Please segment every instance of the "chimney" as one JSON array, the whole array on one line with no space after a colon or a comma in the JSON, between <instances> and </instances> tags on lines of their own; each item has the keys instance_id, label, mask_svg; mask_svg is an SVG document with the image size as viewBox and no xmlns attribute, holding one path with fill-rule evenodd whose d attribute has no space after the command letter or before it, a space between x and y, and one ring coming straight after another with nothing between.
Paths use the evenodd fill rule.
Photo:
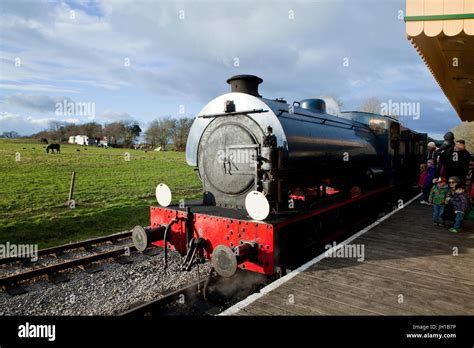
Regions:
<instances>
[{"instance_id":1,"label":"chimney","mask_svg":"<svg viewBox=\"0 0 474 348\"><path fill-rule=\"evenodd\" d=\"M249 94L257 97L261 97L258 92L258 85L264 81L257 76L253 75L236 75L226 80L231 86L231 92L237 92Z\"/></svg>"}]
</instances>

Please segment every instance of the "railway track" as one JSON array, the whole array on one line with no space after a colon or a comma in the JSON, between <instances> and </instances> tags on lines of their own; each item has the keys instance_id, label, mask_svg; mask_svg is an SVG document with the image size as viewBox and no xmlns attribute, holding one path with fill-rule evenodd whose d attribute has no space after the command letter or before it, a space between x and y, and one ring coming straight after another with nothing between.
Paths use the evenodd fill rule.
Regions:
<instances>
[{"instance_id":1,"label":"railway track","mask_svg":"<svg viewBox=\"0 0 474 348\"><path fill-rule=\"evenodd\" d=\"M240 271L231 278L223 278L211 271L205 279L201 279L191 284L174 291L165 294L159 298L132 308L120 314L120 316L129 317L155 316L186 315L203 316L216 315L255 292L269 283L271 279L257 274L246 271Z\"/></svg>"},{"instance_id":2,"label":"railway track","mask_svg":"<svg viewBox=\"0 0 474 348\"><path fill-rule=\"evenodd\" d=\"M132 317L156 315L162 315L165 313L164 308L167 306L175 304L178 307L180 303L184 305L190 298L193 302L197 302L197 298L200 294L200 289L204 284L205 281L200 281L164 295L164 296L149 302L130 309L119 316Z\"/></svg>"},{"instance_id":3,"label":"railway track","mask_svg":"<svg viewBox=\"0 0 474 348\"><path fill-rule=\"evenodd\" d=\"M54 255L58 256L67 251L82 248L86 248L90 247L94 245L101 244L107 242L114 242L118 240L131 237L132 233L131 231L128 231L100 237L66 244L54 247L39 250L37 254L38 257L48 255ZM26 258L10 257L0 258L0 265L27 260Z\"/></svg>"},{"instance_id":4,"label":"railway track","mask_svg":"<svg viewBox=\"0 0 474 348\"><path fill-rule=\"evenodd\" d=\"M109 242L115 243L119 240L123 240L132 236L130 231L115 234L62 245L56 247L39 250L37 255L38 257L50 255L54 255L59 261L49 265L42 265L39 259L35 262L25 259L9 257L0 259L0 263L4 268L9 264L13 264L19 262L23 262L23 269L0 278L0 287L4 287L9 294L16 295L28 292L20 284L20 282L37 278L43 276L47 276L54 284L68 280L68 279L61 271L78 267L87 272L92 273L102 270L101 267L94 263L112 258L122 264L131 262L130 253L137 249L131 244L123 244L111 250L103 251L94 251L93 247L102 244ZM92 254L65 260L61 260L61 255L68 251L76 250L83 248Z\"/></svg>"}]
</instances>

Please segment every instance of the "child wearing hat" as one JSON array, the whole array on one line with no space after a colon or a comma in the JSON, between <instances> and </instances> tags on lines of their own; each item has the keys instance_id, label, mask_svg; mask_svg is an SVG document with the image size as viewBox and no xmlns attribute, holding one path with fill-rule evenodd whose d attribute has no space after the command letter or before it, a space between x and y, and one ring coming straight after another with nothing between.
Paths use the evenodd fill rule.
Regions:
<instances>
[{"instance_id":1,"label":"child wearing hat","mask_svg":"<svg viewBox=\"0 0 474 348\"><path fill-rule=\"evenodd\" d=\"M445 206L447 203L450 190L448 186L444 177L438 177L437 182L431 189L429 197L429 201L433 206L433 215L434 225L443 226L444 222L442 217L444 210Z\"/></svg>"}]
</instances>

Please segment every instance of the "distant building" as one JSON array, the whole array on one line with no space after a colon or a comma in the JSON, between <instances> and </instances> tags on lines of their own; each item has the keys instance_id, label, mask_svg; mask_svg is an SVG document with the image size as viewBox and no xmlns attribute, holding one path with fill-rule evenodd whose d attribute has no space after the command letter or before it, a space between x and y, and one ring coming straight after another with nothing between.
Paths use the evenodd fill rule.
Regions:
<instances>
[{"instance_id":1,"label":"distant building","mask_svg":"<svg viewBox=\"0 0 474 348\"><path fill-rule=\"evenodd\" d=\"M84 135L79 135L75 136L70 136L68 142L68 143L73 144L81 145L83 146L96 145L97 143L97 141L93 138L89 138L88 136Z\"/></svg>"},{"instance_id":2,"label":"distant building","mask_svg":"<svg viewBox=\"0 0 474 348\"><path fill-rule=\"evenodd\" d=\"M87 136L83 135L77 135L75 138L75 144L82 145L89 145L89 138Z\"/></svg>"}]
</instances>

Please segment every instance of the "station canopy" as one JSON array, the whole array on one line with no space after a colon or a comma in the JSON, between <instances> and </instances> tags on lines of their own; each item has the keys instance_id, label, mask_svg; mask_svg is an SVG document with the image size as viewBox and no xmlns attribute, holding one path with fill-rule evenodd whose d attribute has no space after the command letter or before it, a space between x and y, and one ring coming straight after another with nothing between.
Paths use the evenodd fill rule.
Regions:
<instances>
[{"instance_id":1,"label":"station canopy","mask_svg":"<svg viewBox=\"0 0 474 348\"><path fill-rule=\"evenodd\" d=\"M461 119L465 121L474 121L474 0L406 0L406 31L409 39L429 69Z\"/></svg>"}]
</instances>

